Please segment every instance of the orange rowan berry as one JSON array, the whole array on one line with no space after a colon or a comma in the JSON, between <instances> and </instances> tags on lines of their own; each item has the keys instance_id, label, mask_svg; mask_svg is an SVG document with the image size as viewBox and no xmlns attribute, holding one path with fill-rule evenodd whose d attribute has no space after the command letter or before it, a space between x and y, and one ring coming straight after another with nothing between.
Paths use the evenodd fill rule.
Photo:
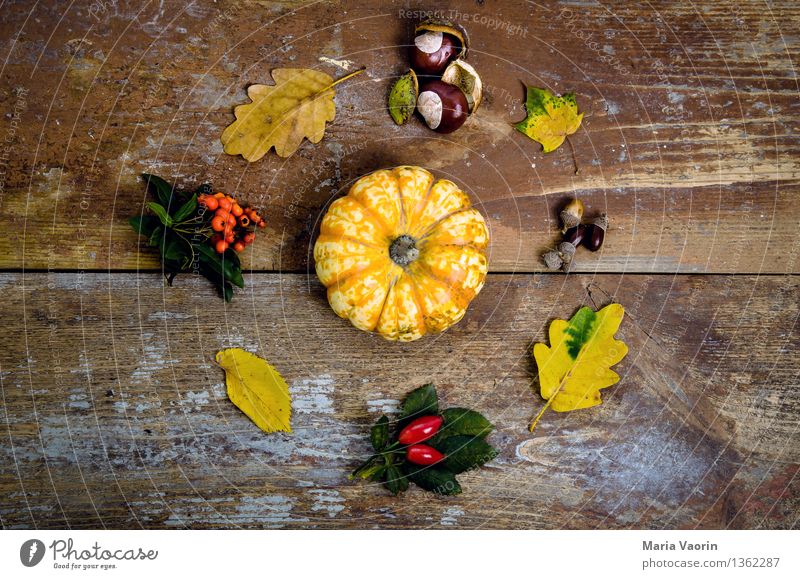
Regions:
<instances>
[{"instance_id":1,"label":"orange rowan berry","mask_svg":"<svg viewBox=\"0 0 800 579\"><path fill-rule=\"evenodd\" d=\"M233 247L236 252L240 252L244 250L245 249L245 245L241 242L236 242L233 246Z\"/></svg>"},{"instance_id":2,"label":"orange rowan berry","mask_svg":"<svg viewBox=\"0 0 800 579\"><path fill-rule=\"evenodd\" d=\"M220 192L218 192L213 196L217 199L219 199L224 197L224 193Z\"/></svg>"},{"instance_id":3,"label":"orange rowan berry","mask_svg":"<svg viewBox=\"0 0 800 579\"><path fill-rule=\"evenodd\" d=\"M211 226L213 230L219 232L225 230L226 220L218 215L216 215L211 222Z\"/></svg>"},{"instance_id":4,"label":"orange rowan berry","mask_svg":"<svg viewBox=\"0 0 800 579\"><path fill-rule=\"evenodd\" d=\"M258 223L258 227L263 228L267 227L266 226L266 224L264 220L263 219Z\"/></svg>"},{"instance_id":5,"label":"orange rowan berry","mask_svg":"<svg viewBox=\"0 0 800 579\"><path fill-rule=\"evenodd\" d=\"M251 232L248 233L243 237L245 243L247 244L251 244L254 240L255 238L255 234Z\"/></svg>"},{"instance_id":6,"label":"orange rowan berry","mask_svg":"<svg viewBox=\"0 0 800 579\"><path fill-rule=\"evenodd\" d=\"M226 222L227 222L229 216L229 212L221 208L220 208L216 210L215 216L220 217Z\"/></svg>"},{"instance_id":7,"label":"orange rowan berry","mask_svg":"<svg viewBox=\"0 0 800 579\"><path fill-rule=\"evenodd\" d=\"M209 196L203 196L203 198L200 202L209 210L213 211L217 210L218 206L218 201L216 198Z\"/></svg>"},{"instance_id":8,"label":"orange rowan berry","mask_svg":"<svg viewBox=\"0 0 800 579\"><path fill-rule=\"evenodd\" d=\"M232 232L225 235L225 241L230 244L232 244L235 240L235 238Z\"/></svg>"},{"instance_id":9,"label":"orange rowan berry","mask_svg":"<svg viewBox=\"0 0 800 579\"><path fill-rule=\"evenodd\" d=\"M243 215L239 217L239 223L241 226L247 228L250 224L250 220L247 215Z\"/></svg>"},{"instance_id":10,"label":"orange rowan berry","mask_svg":"<svg viewBox=\"0 0 800 579\"><path fill-rule=\"evenodd\" d=\"M237 203L234 203L231 208L231 212L234 216L238 217L242 215L243 214L243 210L241 206Z\"/></svg>"},{"instance_id":11,"label":"orange rowan berry","mask_svg":"<svg viewBox=\"0 0 800 579\"><path fill-rule=\"evenodd\" d=\"M224 197L219 199L219 206L220 208L226 210L224 211L228 211L230 210L232 205L231 201L228 198Z\"/></svg>"},{"instance_id":12,"label":"orange rowan berry","mask_svg":"<svg viewBox=\"0 0 800 579\"><path fill-rule=\"evenodd\" d=\"M236 226L237 221L235 216L231 214L228 214L227 223L232 227Z\"/></svg>"},{"instance_id":13,"label":"orange rowan berry","mask_svg":"<svg viewBox=\"0 0 800 579\"><path fill-rule=\"evenodd\" d=\"M226 249L227 249L229 244L224 240L219 240L215 245L215 250L220 254L224 253Z\"/></svg>"}]
</instances>

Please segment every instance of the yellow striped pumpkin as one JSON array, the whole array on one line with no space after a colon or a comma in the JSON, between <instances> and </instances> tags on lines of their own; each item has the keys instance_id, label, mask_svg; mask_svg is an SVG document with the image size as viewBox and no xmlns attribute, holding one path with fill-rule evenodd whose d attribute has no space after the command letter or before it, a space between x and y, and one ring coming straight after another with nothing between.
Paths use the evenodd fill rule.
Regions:
<instances>
[{"instance_id":1,"label":"yellow striped pumpkin","mask_svg":"<svg viewBox=\"0 0 800 579\"><path fill-rule=\"evenodd\" d=\"M328 299L332 309L359 329L376 332L388 340L412 341L430 333L443 331L463 317L470 302L483 287L487 271L488 230L481 214L470 206L469 197L452 182L444 179L436 180L430 172L420 167L401 166L390 170L380 170L362 177L352 186L347 195L333 202L322 221L320 235L314 247L315 266L318 277L327 288Z\"/></svg>"}]
</instances>

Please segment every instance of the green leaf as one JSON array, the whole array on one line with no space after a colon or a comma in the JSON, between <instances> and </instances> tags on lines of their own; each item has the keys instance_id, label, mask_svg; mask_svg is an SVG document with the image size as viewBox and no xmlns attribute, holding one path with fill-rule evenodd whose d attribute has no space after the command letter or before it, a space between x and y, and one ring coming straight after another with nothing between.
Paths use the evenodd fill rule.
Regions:
<instances>
[{"instance_id":1,"label":"green leaf","mask_svg":"<svg viewBox=\"0 0 800 579\"><path fill-rule=\"evenodd\" d=\"M365 480L371 479L374 480L380 480L380 479L387 467L384 462L378 462L365 465L352 473L351 478L359 477Z\"/></svg>"},{"instance_id":2,"label":"green leaf","mask_svg":"<svg viewBox=\"0 0 800 579\"><path fill-rule=\"evenodd\" d=\"M142 174L142 176L145 180L149 189L163 207L169 207L172 196L173 187L163 179L157 176L148 174Z\"/></svg>"},{"instance_id":3,"label":"green leaf","mask_svg":"<svg viewBox=\"0 0 800 579\"><path fill-rule=\"evenodd\" d=\"M241 288L244 288L244 282L239 258L236 251L229 247L222 256L223 267L225 268L225 274L228 281Z\"/></svg>"},{"instance_id":4,"label":"green leaf","mask_svg":"<svg viewBox=\"0 0 800 579\"><path fill-rule=\"evenodd\" d=\"M232 286L229 284L225 284L222 289L222 294L226 302L231 302L232 300L234 291Z\"/></svg>"},{"instance_id":5,"label":"green leaf","mask_svg":"<svg viewBox=\"0 0 800 579\"><path fill-rule=\"evenodd\" d=\"M493 430L493 426L486 418L476 411L457 407L455 408L449 408L441 412L444 423L441 429L432 440L430 444L443 440L452 436L464 435L484 438Z\"/></svg>"},{"instance_id":6,"label":"green leaf","mask_svg":"<svg viewBox=\"0 0 800 579\"><path fill-rule=\"evenodd\" d=\"M190 199L183 204L173 215L173 220L176 222L180 222L184 220L193 214L197 209L198 205L197 198L196 194L193 194Z\"/></svg>"},{"instance_id":7,"label":"green leaf","mask_svg":"<svg viewBox=\"0 0 800 579\"><path fill-rule=\"evenodd\" d=\"M406 465L407 475L413 482L425 490L443 495L453 495L460 494L462 490L452 471L439 467L419 467L412 465Z\"/></svg>"},{"instance_id":8,"label":"green leaf","mask_svg":"<svg viewBox=\"0 0 800 579\"><path fill-rule=\"evenodd\" d=\"M447 456L442 464L448 470L456 474L475 468L495 458L498 454L495 449L481 438L460 435L447 438L433 446Z\"/></svg>"},{"instance_id":9,"label":"green leaf","mask_svg":"<svg viewBox=\"0 0 800 579\"><path fill-rule=\"evenodd\" d=\"M149 209L155 213L158 217L163 225L169 227L173 226L173 221L167 211L163 206L158 203L154 202L149 202L147 205Z\"/></svg>"},{"instance_id":10,"label":"green leaf","mask_svg":"<svg viewBox=\"0 0 800 579\"><path fill-rule=\"evenodd\" d=\"M164 228L159 224L152 232L148 242L150 246L155 247L160 246L164 236Z\"/></svg>"},{"instance_id":11,"label":"green leaf","mask_svg":"<svg viewBox=\"0 0 800 579\"><path fill-rule=\"evenodd\" d=\"M208 246L204 244L198 244L196 247L200 254L201 262L206 264L221 277L223 281L229 282L241 288L244 288L244 281L241 273L241 269L235 266L232 259L227 257L228 252L224 253L225 258ZM211 280L217 282L220 280Z\"/></svg>"},{"instance_id":12,"label":"green leaf","mask_svg":"<svg viewBox=\"0 0 800 579\"><path fill-rule=\"evenodd\" d=\"M402 406L401 417L404 419L438 413L438 398L435 387L431 384L427 384L410 392L405 399Z\"/></svg>"},{"instance_id":13,"label":"green leaf","mask_svg":"<svg viewBox=\"0 0 800 579\"><path fill-rule=\"evenodd\" d=\"M562 96L555 95L548 90L534 87L526 87L526 109L527 115L525 119L514 125L516 129L536 141L542 144L544 153L550 152L556 149L563 143L567 136L576 132L580 125L584 114L579 113L574 93L568 93Z\"/></svg>"},{"instance_id":14,"label":"green leaf","mask_svg":"<svg viewBox=\"0 0 800 579\"><path fill-rule=\"evenodd\" d=\"M173 234L165 244L163 253L162 255L165 260L173 260L182 264L187 257L191 258L191 248L187 242L178 236Z\"/></svg>"},{"instance_id":15,"label":"green leaf","mask_svg":"<svg viewBox=\"0 0 800 579\"><path fill-rule=\"evenodd\" d=\"M397 466L392 464L386 467L385 476L385 486L392 494L397 495L406 490L407 490L409 485L408 480L401 472Z\"/></svg>"},{"instance_id":16,"label":"green leaf","mask_svg":"<svg viewBox=\"0 0 800 579\"><path fill-rule=\"evenodd\" d=\"M151 215L142 215L129 218L129 222L132 227L138 234L149 237L152 233L159 223L159 219Z\"/></svg>"},{"instance_id":17,"label":"green leaf","mask_svg":"<svg viewBox=\"0 0 800 579\"><path fill-rule=\"evenodd\" d=\"M370 436L372 445L375 451L381 451L386 447L389 437L389 419L383 414L372 427Z\"/></svg>"}]
</instances>

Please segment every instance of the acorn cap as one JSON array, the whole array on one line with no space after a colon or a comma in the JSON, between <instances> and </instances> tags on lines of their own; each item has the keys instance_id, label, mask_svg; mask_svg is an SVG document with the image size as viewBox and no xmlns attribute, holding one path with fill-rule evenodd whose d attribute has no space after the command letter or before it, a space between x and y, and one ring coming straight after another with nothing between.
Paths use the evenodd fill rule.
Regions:
<instances>
[{"instance_id":1,"label":"acorn cap","mask_svg":"<svg viewBox=\"0 0 800 579\"><path fill-rule=\"evenodd\" d=\"M544 261L547 268L551 270L557 270L561 268L563 264L561 257L557 251L553 250L547 252L542 256Z\"/></svg>"},{"instance_id":2,"label":"acorn cap","mask_svg":"<svg viewBox=\"0 0 800 579\"><path fill-rule=\"evenodd\" d=\"M468 36L464 28L447 20L439 19L429 19L417 25L415 29L415 37L423 32L441 32L457 38L461 46L458 56L458 58L466 58L469 42Z\"/></svg>"},{"instance_id":3,"label":"acorn cap","mask_svg":"<svg viewBox=\"0 0 800 579\"><path fill-rule=\"evenodd\" d=\"M442 75L441 80L449 84L459 87L467 98L470 114L474 113L478 108L482 100L482 82L478 74L473 67L461 59L457 59L449 64Z\"/></svg>"}]
</instances>

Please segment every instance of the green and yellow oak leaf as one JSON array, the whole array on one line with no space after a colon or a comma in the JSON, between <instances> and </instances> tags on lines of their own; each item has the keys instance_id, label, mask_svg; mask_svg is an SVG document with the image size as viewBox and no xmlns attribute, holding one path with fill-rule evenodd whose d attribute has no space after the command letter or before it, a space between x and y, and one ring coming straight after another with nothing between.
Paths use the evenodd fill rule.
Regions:
<instances>
[{"instance_id":1,"label":"green and yellow oak leaf","mask_svg":"<svg viewBox=\"0 0 800 579\"><path fill-rule=\"evenodd\" d=\"M628 351L627 344L613 338L623 318L624 310L620 304L611 304L596 312L587 307L581 307L569 321L554 319L549 328L550 347L540 343L534 345L533 352L538 368L541 396L548 402L531 424L531 432L548 407L558 412L567 412L602 404L600 390L617 383L620 379L619 375L610 369L624 358Z\"/></svg>"},{"instance_id":2,"label":"green and yellow oak leaf","mask_svg":"<svg viewBox=\"0 0 800 579\"><path fill-rule=\"evenodd\" d=\"M525 119L514 125L516 129L536 141L542 144L544 154L556 149L563 143L567 136L576 132L585 114L579 113L574 93L568 93L562 96L558 96L545 89L533 87L526 87L526 101L525 106L527 114Z\"/></svg>"}]
</instances>

